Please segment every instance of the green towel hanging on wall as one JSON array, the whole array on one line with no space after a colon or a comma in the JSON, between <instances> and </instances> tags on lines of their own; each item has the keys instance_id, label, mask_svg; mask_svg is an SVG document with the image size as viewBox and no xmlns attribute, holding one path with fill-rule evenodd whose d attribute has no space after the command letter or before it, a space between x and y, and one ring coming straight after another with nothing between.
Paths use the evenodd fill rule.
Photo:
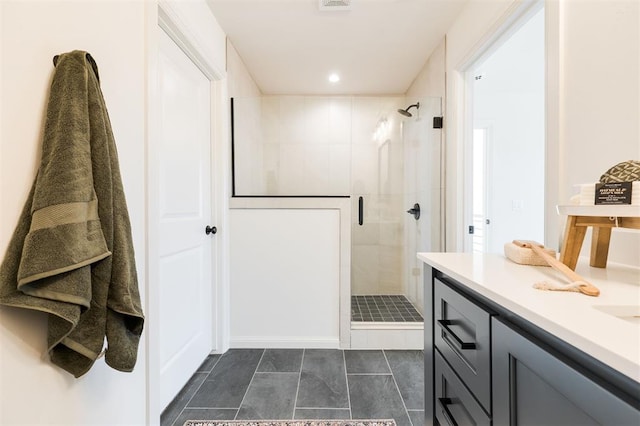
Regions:
<instances>
[{"instance_id":1,"label":"green towel hanging on wall","mask_svg":"<svg viewBox=\"0 0 640 426\"><path fill-rule=\"evenodd\" d=\"M77 377L86 373L101 353L106 339L105 359L108 365L120 371L133 371L144 321L138 286L129 218L119 168L115 143L99 81L97 65L88 52L75 51L54 57L55 70L47 109L41 163L34 183L0 269L0 304L48 313L48 352L52 362Z\"/></svg>"}]
</instances>

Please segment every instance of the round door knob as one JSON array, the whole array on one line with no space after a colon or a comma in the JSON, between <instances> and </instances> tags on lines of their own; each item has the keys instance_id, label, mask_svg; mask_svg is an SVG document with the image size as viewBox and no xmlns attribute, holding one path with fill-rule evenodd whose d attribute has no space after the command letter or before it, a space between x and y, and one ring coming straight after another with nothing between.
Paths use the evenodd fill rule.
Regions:
<instances>
[{"instance_id":1,"label":"round door knob","mask_svg":"<svg viewBox=\"0 0 640 426\"><path fill-rule=\"evenodd\" d=\"M212 226L207 225L205 229L205 231L206 235L215 234L217 233L217 229L215 226L211 227Z\"/></svg>"}]
</instances>

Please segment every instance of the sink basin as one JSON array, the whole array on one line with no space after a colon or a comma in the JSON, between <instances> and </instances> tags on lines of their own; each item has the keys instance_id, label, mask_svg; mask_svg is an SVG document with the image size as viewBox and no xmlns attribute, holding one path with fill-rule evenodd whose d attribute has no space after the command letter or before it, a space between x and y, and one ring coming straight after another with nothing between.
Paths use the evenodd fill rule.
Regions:
<instances>
[{"instance_id":1,"label":"sink basin","mask_svg":"<svg viewBox=\"0 0 640 426\"><path fill-rule=\"evenodd\" d=\"M629 322L640 325L640 305L595 305L594 308L608 314Z\"/></svg>"}]
</instances>

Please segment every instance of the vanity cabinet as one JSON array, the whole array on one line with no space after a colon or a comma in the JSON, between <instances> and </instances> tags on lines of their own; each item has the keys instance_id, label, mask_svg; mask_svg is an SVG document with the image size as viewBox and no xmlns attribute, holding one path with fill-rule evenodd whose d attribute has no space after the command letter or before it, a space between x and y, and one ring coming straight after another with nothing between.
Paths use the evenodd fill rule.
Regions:
<instances>
[{"instance_id":1,"label":"vanity cabinet","mask_svg":"<svg viewBox=\"0 0 640 426\"><path fill-rule=\"evenodd\" d=\"M491 356L490 313L468 299L438 279L434 281L434 306L433 310L434 326L434 339L436 349L461 379L481 405L486 411L490 413L491 391Z\"/></svg>"},{"instance_id":2,"label":"vanity cabinet","mask_svg":"<svg viewBox=\"0 0 640 426\"><path fill-rule=\"evenodd\" d=\"M495 318L492 321L492 337L493 417L495 425L574 425L578 426L601 425L640 425L640 413L630 405L599 384L591 380L502 321Z\"/></svg>"},{"instance_id":3,"label":"vanity cabinet","mask_svg":"<svg viewBox=\"0 0 640 426\"><path fill-rule=\"evenodd\" d=\"M632 380L520 317L492 300L472 290L436 269L425 266L425 312L431 305L433 315L425 315L425 416L427 425L438 424L443 426L466 425L640 425L640 384Z\"/></svg>"},{"instance_id":4,"label":"vanity cabinet","mask_svg":"<svg viewBox=\"0 0 640 426\"><path fill-rule=\"evenodd\" d=\"M435 402L436 406L435 413L435 417L441 425L467 425L490 426L492 421L475 398L462 381L440 354L436 350L435 355Z\"/></svg>"}]
</instances>

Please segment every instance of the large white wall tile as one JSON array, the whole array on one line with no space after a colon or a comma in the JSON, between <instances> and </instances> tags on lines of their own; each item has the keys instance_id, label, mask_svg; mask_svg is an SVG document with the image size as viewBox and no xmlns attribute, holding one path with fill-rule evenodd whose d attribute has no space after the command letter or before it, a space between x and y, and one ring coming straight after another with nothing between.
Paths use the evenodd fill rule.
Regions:
<instances>
[{"instance_id":1,"label":"large white wall tile","mask_svg":"<svg viewBox=\"0 0 640 426\"><path fill-rule=\"evenodd\" d=\"M263 157L264 136L262 118L262 101L260 97L240 97L234 99L234 138L236 189L236 193L240 195L253 195L263 193L265 186L265 179Z\"/></svg>"},{"instance_id":2,"label":"large white wall tile","mask_svg":"<svg viewBox=\"0 0 640 426\"><path fill-rule=\"evenodd\" d=\"M280 116L279 118L281 126L281 142L287 144L300 144L304 143L306 136L305 127L306 123L305 116L305 98L301 96L285 96L280 98Z\"/></svg>"},{"instance_id":3,"label":"large white wall tile","mask_svg":"<svg viewBox=\"0 0 640 426\"><path fill-rule=\"evenodd\" d=\"M351 151L352 155L351 161L352 179L351 185L353 194L378 194L378 147L373 144L354 144Z\"/></svg>"},{"instance_id":4,"label":"large white wall tile","mask_svg":"<svg viewBox=\"0 0 640 426\"><path fill-rule=\"evenodd\" d=\"M403 194L390 194L388 195L379 195L379 216L382 221L398 223L402 222L402 219L406 213L406 210L403 201Z\"/></svg>"},{"instance_id":5,"label":"large white wall tile","mask_svg":"<svg viewBox=\"0 0 640 426\"><path fill-rule=\"evenodd\" d=\"M281 142L281 130L280 107L280 97L272 96L264 96L262 99L262 126L263 140L265 144L277 144Z\"/></svg>"},{"instance_id":6,"label":"large white wall tile","mask_svg":"<svg viewBox=\"0 0 640 426\"><path fill-rule=\"evenodd\" d=\"M328 172L329 176L328 189L328 193L332 195L350 195L351 167L351 144L331 144L329 147L329 167Z\"/></svg>"},{"instance_id":7,"label":"large white wall tile","mask_svg":"<svg viewBox=\"0 0 640 426\"><path fill-rule=\"evenodd\" d=\"M329 105L329 143L336 144L351 144L352 114L352 99L349 97L333 97L328 99Z\"/></svg>"},{"instance_id":8,"label":"large white wall tile","mask_svg":"<svg viewBox=\"0 0 640 426\"><path fill-rule=\"evenodd\" d=\"M403 250L401 246L391 246L381 245L379 251L378 267L379 269L379 291L383 294L402 294L402 288Z\"/></svg>"},{"instance_id":9,"label":"large white wall tile","mask_svg":"<svg viewBox=\"0 0 640 426\"><path fill-rule=\"evenodd\" d=\"M284 195L301 195L305 189L303 183L305 175L305 146L298 144L280 144L280 167L278 180L280 193Z\"/></svg>"},{"instance_id":10,"label":"large white wall tile","mask_svg":"<svg viewBox=\"0 0 640 426\"><path fill-rule=\"evenodd\" d=\"M303 191L309 195L332 195L327 192L329 187L329 146L325 144L304 145L305 155L304 167L305 175L303 182L304 187Z\"/></svg>"},{"instance_id":11,"label":"large white wall tile","mask_svg":"<svg viewBox=\"0 0 640 426\"><path fill-rule=\"evenodd\" d=\"M358 246L363 246L378 245L380 241L380 223L376 222L364 222L363 225L359 225L357 222L352 224L352 245L357 249Z\"/></svg>"},{"instance_id":12,"label":"large white wall tile","mask_svg":"<svg viewBox=\"0 0 640 426\"><path fill-rule=\"evenodd\" d=\"M379 98L369 97L355 97L352 102L352 144L374 144L378 142L374 139L374 133L379 120L381 118Z\"/></svg>"},{"instance_id":13,"label":"large white wall tile","mask_svg":"<svg viewBox=\"0 0 640 426\"><path fill-rule=\"evenodd\" d=\"M263 147L263 155L264 159L263 161L265 177L265 193L268 194L278 195L279 193L280 156L280 144L265 144Z\"/></svg>"},{"instance_id":14,"label":"large white wall tile","mask_svg":"<svg viewBox=\"0 0 640 426\"><path fill-rule=\"evenodd\" d=\"M381 193L386 194L402 194L404 187L404 148L401 137L399 136L389 144L389 149L390 153L388 161L388 185L381 185Z\"/></svg>"},{"instance_id":15,"label":"large white wall tile","mask_svg":"<svg viewBox=\"0 0 640 426\"><path fill-rule=\"evenodd\" d=\"M316 145L320 144L325 145L329 142L330 114L330 105L329 98L321 97L305 97L304 104L304 117L305 135L304 144Z\"/></svg>"},{"instance_id":16,"label":"large white wall tile","mask_svg":"<svg viewBox=\"0 0 640 426\"><path fill-rule=\"evenodd\" d=\"M397 221L384 221L379 224L379 238L380 242L386 246L390 246L401 247L403 246L403 217L399 217Z\"/></svg>"},{"instance_id":17,"label":"large white wall tile","mask_svg":"<svg viewBox=\"0 0 640 426\"><path fill-rule=\"evenodd\" d=\"M352 294L357 295L361 295L378 294L379 280L378 262L379 254L379 245L361 245L352 247Z\"/></svg>"}]
</instances>

